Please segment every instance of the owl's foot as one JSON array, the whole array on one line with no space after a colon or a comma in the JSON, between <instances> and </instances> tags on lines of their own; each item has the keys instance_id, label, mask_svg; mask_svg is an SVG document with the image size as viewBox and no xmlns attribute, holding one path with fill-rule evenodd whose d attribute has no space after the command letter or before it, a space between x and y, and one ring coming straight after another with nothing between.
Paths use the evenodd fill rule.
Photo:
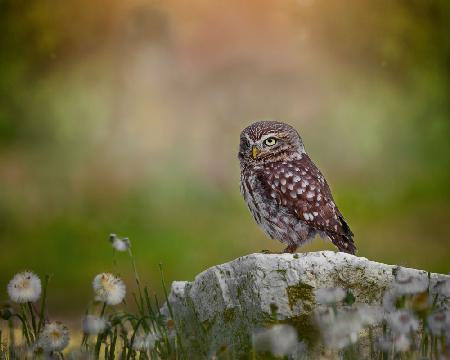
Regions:
<instances>
[{"instance_id":1,"label":"owl's foot","mask_svg":"<svg viewBox=\"0 0 450 360\"><path fill-rule=\"evenodd\" d=\"M269 250L265 249L264 249L260 251L262 252L260 253L267 254L273 254L273 252Z\"/></svg>"},{"instance_id":2,"label":"owl's foot","mask_svg":"<svg viewBox=\"0 0 450 360\"><path fill-rule=\"evenodd\" d=\"M280 253L295 253L298 247L298 245L292 244L288 246Z\"/></svg>"}]
</instances>

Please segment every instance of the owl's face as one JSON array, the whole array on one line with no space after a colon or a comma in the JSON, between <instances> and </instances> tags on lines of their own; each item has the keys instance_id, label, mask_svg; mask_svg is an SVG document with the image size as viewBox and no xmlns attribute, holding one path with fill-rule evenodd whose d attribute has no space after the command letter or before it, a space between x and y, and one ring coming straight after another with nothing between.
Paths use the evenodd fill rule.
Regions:
<instances>
[{"instance_id":1,"label":"owl's face","mask_svg":"<svg viewBox=\"0 0 450 360\"><path fill-rule=\"evenodd\" d=\"M240 146L238 156L242 164L253 164L264 163L296 158L300 158L301 154L305 152L303 143L297 131L289 125L280 122L272 121L260 121L252 124L243 130L240 137Z\"/></svg>"}]
</instances>

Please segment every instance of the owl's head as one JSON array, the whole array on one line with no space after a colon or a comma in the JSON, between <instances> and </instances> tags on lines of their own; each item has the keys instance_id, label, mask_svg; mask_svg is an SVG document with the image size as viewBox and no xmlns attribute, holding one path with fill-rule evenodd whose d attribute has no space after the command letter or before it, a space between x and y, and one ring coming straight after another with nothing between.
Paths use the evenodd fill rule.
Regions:
<instances>
[{"instance_id":1,"label":"owl's head","mask_svg":"<svg viewBox=\"0 0 450 360\"><path fill-rule=\"evenodd\" d=\"M305 152L303 143L298 133L294 128L287 124L275 121L260 121L252 124L243 130L240 137L240 146L238 156L242 164L248 164L263 163L301 158L302 154Z\"/></svg>"}]
</instances>

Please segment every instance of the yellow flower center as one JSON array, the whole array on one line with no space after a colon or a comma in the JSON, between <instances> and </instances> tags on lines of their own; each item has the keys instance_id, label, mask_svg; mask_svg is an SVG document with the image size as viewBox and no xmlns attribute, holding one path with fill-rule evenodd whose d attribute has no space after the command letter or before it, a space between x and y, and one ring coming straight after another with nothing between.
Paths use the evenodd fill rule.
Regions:
<instances>
[{"instance_id":1,"label":"yellow flower center","mask_svg":"<svg viewBox=\"0 0 450 360\"><path fill-rule=\"evenodd\" d=\"M30 283L29 279L23 279L19 282L18 287L23 289L28 288L30 287Z\"/></svg>"},{"instance_id":2,"label":"yellow flower center","mask_svg":"<svg viewBox=\"0 0 450 360\"><path fill-rule=\"evenodd\" d=\"M55 330L54 331L50 333L51 337L56 340L59 340L57 339L61 338L61 333Z\"/></svg>"}]
</instances>

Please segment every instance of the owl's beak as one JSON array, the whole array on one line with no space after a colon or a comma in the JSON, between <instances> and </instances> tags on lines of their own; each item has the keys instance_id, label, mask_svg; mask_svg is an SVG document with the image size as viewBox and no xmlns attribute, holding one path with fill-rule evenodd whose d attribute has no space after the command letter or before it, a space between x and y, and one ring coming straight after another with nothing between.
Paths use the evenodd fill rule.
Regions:
<instances>
[{"instance_id":1,"label":"owl's beak","mask_svg":"<svg viewBox=\"0 0 450 360\"><path fill-rule=\"evenodd\" d=\"M258 155L259 155L261 151L257 146L253 145L252 147L252 151L251 154L254 160L255 159L256 159Z\"/></svg>"}]
</instances>

